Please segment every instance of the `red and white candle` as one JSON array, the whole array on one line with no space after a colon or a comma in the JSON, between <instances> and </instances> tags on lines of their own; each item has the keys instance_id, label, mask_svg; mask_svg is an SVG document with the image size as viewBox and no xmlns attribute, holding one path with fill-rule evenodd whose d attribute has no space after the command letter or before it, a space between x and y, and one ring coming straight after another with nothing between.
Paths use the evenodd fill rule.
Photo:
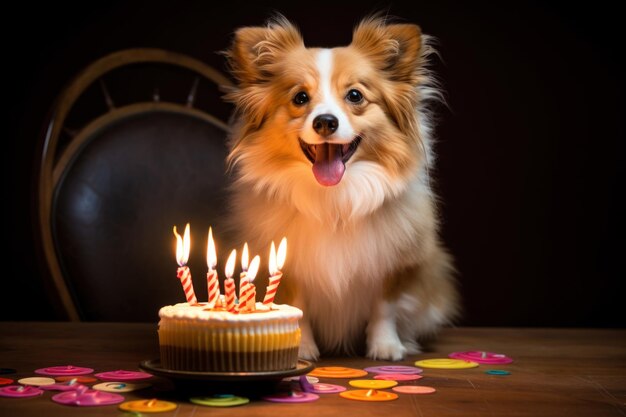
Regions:
<instances>
[{"instance_id":1,"label":"red and white candle","mask_svg":"<svg viewBox=\"0 0 626 417\"><path fill-rule=\"evenodd\" d=\"M239 310L241 311L245 310L245 304L242 304L242 299L247 296L247 286L250 284L247 278L248 264L248 256L249 258L248 250L248 246L247 242L243 246L241 261L242 272L240 273L239 290Z\"/></svg>"},{"instance_id":2,"label":"red and white candle","mask_svg":"<svg viewBox=\"0 0 626 417\"><path fill-rule=\"evenodd\" d=\"M176 226L174 226L173 231L177 241L176 250L176 257L179 267L177 271L177 276L180 281L188 303L191 304L197 304L197 299L193 287L190 270L186 265L189 257L190 247L190 227L188 222L184 232L184 236L181 238L177 231Z\"/></svg>"},{"instance_id":3,"label":"red and white candle","mask_svg":"<svg viewBox=\"0 0 626 417\"><path fill-rule=\"evenodd\" d=\"M210 226L208 235L207 254L207 264L208 268L207 277L208 301L208 308L215 308L220 296L220 290L218 276L216 269L217 263L216 249L212 235L212 229Z\"/></svg>"},{"instance_id":4,"label":"red and white candle","mask_svg":"<svg viewBox=\"0 0 626 417\"><path fill-rule=\"evenodd\" d=\"M271 305L273 302L282 277L282 273L281 270L284 264L286 257L287 240L283 237L278 249L278 255L276 252L274 242L272 241L270 250L269 263L269 270L270 276L263 303L265 305Z\"/></svg>"},{"instance_id":5,"label":"red and white candle","mask_svg":"<svg viewBox=\"0 0 626 417\"><path fill-rule=\"evenodd\" d=\"M230 255L226 264L225 271L226 278L224 282L226 308L229 312L233 313L236 311L235 306L235 282L232 276L233 276L236 259L236 250L233 250Z\"/></svg>"},{"instance_id":6,"label":"red and white candle","mask_svg":"<svg viewBox=\"0 0 626 417\"><path fill-rule=\"evenodd\" d=\"M251 312L256 310L256 288L253 282L258 272L260 263L260 258L257 254L251 262L249 268L247 272L247 277L248 283L246 287L246 291L243 299L240 299L240 312L243 305L244 311Z\"/></svg>"}]
</instances>

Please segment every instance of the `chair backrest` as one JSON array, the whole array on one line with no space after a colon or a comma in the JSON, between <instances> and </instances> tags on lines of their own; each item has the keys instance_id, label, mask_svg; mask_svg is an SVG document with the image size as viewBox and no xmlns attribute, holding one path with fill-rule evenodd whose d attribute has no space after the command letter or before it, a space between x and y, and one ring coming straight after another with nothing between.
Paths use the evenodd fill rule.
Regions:
<instances>
[{"instance_id":1,"label":"chair backrest","mask_svg":"<svg viewBox=\"0 0 626 417\"><path fill-rule=\"evenodd\" d=\"M103 321L156 321L159 306L184 301L181 285L177 279L172 226L177 224L181 230L188 221L192 227L192 254L189 262L200 299L206 298L206 234L211 224L219 244L221 220L226 213L225 192L228 185L225 167L227 124L193 104L207 80L216 93L209 101L221 102L215 85L229 86L229 80L210 67L190 57L157 49L132 49L111 54L91 64L69 84L55 103L43 142L38 183L38 221L41 247L54 288L69 319ZM107 80L123 68L132 68L134 72L126 86L118 88L122 96L147 79L140 74L148 68L159 67L181 74L178 84L186 85L186 91L170 94L180 100L165 101L165 93L172 85L157 85L143 100L122 102L107 86ZM94 94L101 94L104 112L91 118L78 129L71 130L69 123L73 114L89 113L82 104L92 102Z\"/></svg>"}]
</instances>

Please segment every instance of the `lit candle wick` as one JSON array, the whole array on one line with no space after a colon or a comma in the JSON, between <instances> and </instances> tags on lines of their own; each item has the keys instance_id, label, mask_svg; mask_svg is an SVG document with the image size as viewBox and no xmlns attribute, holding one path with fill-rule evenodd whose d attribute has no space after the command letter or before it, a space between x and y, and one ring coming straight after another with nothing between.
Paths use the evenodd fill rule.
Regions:
<instances>
[{"instance_id":1,"label":"lit candle wick","mask_svg":"<svg viewBox=\"0 0 626 417\"><path fill-rule=\"evenodd\" d=\"M148 407L152 407L156 404L157 400L158 399L154 398L152 399L151 399L146 402L146 406Z\"/></svg>"},{"instance_id":2,"label":"lit candle wick","mask_svg":"<svg viewBox=\"0 0 626 417\"><path fill-rule=\"evenodd\" d=\"M268 284L263 302L264 305L270 306L273 304L276 293L282 277L282 273L281 270L284 264L286 256L286 247L287 243L286 238L282 238L277 254L274 242L272 241L270 250L269 265L268 263L270 275Z\"/></svg>"},{"instance_id":3,"label":"lit candle wick","mask_svg":"<svg viewBox=\"0 0 626 417\"><path fill-rule=\"evenodd\" d=\"M247 242L245 242L244 245L242 252L241 263L243 273L247 273L249 264L249 251Z\"/></svg>"},{"instance_id":4,"label":"lit candle wick","mask_svg":"<svg viewBox=\"0 0 626 417\"><path fill-rule=\"evenodd\" d=\"M208 307L211 308L218 306L220 299L220 291L218 275L216 269L217 261L215 244L212 235L212 229L210 226L208 235L207 256L207 262L208 270L207 277L208 299Z\"/></svg>"},{"instance_id":5,"label":"lit candle wick","mask_svg":"<svg viewBox=\"0 0 626 417\"><path fill-rule=\"evenodd\" d=\"M173 232L176 238L176 259L179 266L177 270L177 277L180 281L188 303L191 305L197 304L197 299L194 290L189 267L186 266L189 257L190 247L190 240L189 223L187 223L185 228L183 237L180 236L177 231L176 226L173 227Z\"/></svg>"}]
</instances>

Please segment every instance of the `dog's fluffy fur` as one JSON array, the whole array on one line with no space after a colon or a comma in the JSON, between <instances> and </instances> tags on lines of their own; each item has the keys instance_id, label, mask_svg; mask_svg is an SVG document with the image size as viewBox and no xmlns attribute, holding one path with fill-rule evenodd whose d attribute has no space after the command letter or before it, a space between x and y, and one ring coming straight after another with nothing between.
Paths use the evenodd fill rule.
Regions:
<instances>
[{"instance_id":1,"label":"dog's fluffy fur","mask_svg":"<svg viewBox=\"0 0 626 417\"><path fill-rule=\"evenodd\" d=\"M410 24L390 24L378 17L365 19L355 28L350 46L330 49L306 48L296 27L280 16L263 27L245 27L237 30L232 46L226 53L238 86L226 96L236 105L229 159L235 173L232 215L252 250L264 253L270 241L288 237L288 257L279 293L283 300L304 310L300 356L315 360L321 353L360 353L365 340L368 358L397 360L420 351L418 338L428 335L450 321L458 309L451 259L439 241L437 211L427 168L434 161L428 103L439 95L426 67L431 48L418 26ZM325 130L315 124L320 113L333 116L337 123Z\"/></svg>"}]
</instances>

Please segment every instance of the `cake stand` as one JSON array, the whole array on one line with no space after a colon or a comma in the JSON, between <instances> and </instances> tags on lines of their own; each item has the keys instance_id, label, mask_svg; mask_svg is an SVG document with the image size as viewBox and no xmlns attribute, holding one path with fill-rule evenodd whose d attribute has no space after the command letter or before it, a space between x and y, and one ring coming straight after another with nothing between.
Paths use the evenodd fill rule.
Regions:
<instances>
[{"instance_id":1,"label":"cake stand","mask_svg":"<svg viewBox=\"0 0 626 417\"><path fill-rule=\"evenodd\" d=\"M299 358L295 368L287 370L251 372L208 372L182 371L163 368L159 359L141 361L139 367L150 374L168 379L172 382L177 390L196 393L237 394L241 393L251 396L261 395L274 391L280 382L285 378L302 375L311 372L314 368L313 363Z\"/></svg>"}]
</instances>

